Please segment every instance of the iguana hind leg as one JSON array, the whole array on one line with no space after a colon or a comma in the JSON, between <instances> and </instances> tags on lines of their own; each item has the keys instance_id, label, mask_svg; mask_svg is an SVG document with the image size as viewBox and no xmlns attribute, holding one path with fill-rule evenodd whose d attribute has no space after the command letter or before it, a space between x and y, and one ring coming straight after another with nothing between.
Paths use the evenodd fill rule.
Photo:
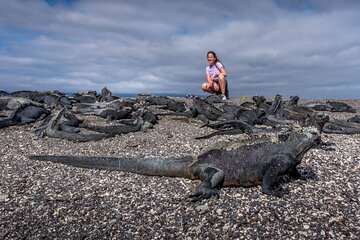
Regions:
<instances>
[{"instance_id":1,"label":"iguana hind leg","mask_svg":"<svg viewBox=\"0 0 360 240\"><path fill-rule=\"evenodd\" d=\"M193 202L201 201L202 200L207 199L213 196L219 197L219 189L218 189L221 185L224 179L224 172L220 169L217 168L210 165L199 165L195 170L194 175L198 178L203 181L196 189L194 193L195 194L193 194L189 196Z\"/></svg>"},{"instance_id":2,"label":"iguana hind leg","mask_svg":"<svg viewBox=\"0 0 360 240\"><path fill-rule=\"evenodd\" d=\"M296 167L296 165L294 159L288 154L281 154L283 155L278 155L272 162L268 169L266 171L264 177L262 181L262 190L265 194L274 196L278 197L282 197L285 192L283 188L278 184L278 178L282 175L286 174L290 171Z\"/></svg>"}]
</instances>

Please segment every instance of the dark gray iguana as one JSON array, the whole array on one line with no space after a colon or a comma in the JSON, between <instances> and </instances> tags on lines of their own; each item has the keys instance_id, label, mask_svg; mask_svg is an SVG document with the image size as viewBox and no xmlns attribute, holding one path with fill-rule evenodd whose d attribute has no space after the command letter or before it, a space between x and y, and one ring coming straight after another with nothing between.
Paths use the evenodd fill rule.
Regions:
<instances>
[{"instance_id":1,"label":"dark gray iguana","mask_svg":"<svg viewBox=\"0 0 360 240\"><path fill-rule=\"evenodd\" d=\"M209 198L212 196L219 196L219 187L238 186L248 187L262 184L262 191L266 194L281 197L284 193L283 189L278 185L278 177L288 174L297 179L301 177L296 167L301 161L305 153L312 148L317 145L320 140L320 133L316 128L310 127L303 128L294 126L292 130L278 135L275 137L266 137L244 141L237 141L218 144L216 148L211 149L195 157L190 156L176 159L167 159L149 158L145 159L135 158L98 157L78 156L54 156L50 155L36 156L30 156L30 159L60 163L79 167L116 170L141 174L146 175L151 175L175 177L182 177L190 179L199 179L203 181L196 189L195 193L191 196L193 201L196 201Z\"/></svg>"},{"instance_id":2,"label":"dark gray iguana","mask_svg":"<svg viewBox=\"0 0 360 240\"><path fill-rule=\"evenodd\" d=\"M45 135L49 137L56 138L66 139L80 142L97 141L109 137L109 135L103 133L83 134L79 134L79 129L77 128L82 121L83 120L79 120L71 110L63 108L54 115L46 119L40 127L34 129L34 132L41 136Z\"/></svg>"},{"instance_id":3,"label":"dark gray iguana","mask_svg":"<svg viewBox=\"0 0 360 240\"><path fill-rule=\"evenodd\" d=\"M18 124L27 124L35 122L35 121L43 119L51 113L39 104L28 102L30 103L23 103L14 109L10 116L6 118L0 120L0 129L6 127L12 126Z\"/></svg>"}]
</instances>

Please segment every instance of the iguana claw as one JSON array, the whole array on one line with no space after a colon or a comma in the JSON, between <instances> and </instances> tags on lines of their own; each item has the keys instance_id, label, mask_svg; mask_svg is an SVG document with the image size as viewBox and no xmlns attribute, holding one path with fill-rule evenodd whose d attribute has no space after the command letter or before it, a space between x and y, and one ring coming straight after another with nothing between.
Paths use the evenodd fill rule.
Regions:
<instances>
[{"instance_id":1,"label":"iguana claw","mask_svg":"<svg viewBox=\"0 0 360 240\"><path fill-rule=\"evenodd\" d=\"M214 197L219 198L220 197L218 189L203 188L199 188L195 191L196 192L188 197L192 199L190 200L193 202L202 201L202 200L211 198L212 196L216 196Z\"/></svg>"}]
</instances>

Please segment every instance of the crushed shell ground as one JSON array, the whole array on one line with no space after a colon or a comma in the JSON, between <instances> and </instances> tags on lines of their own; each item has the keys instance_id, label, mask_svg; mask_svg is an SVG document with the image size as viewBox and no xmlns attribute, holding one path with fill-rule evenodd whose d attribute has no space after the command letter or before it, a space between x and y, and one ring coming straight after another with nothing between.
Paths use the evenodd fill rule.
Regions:
<instances>
[{"instance_id":1,"label":"crushed shell ground","mask_svg":"<svg viewBox=\"0 0 360 240\"><path fill-rule=\"evenodd\" d=\"M28 155L35 154L86 155L126 157L150 157L154 156L166 158L197 154L203 149L219 141L234 138L247 138L243 135L214 137L204 140L194 140L195 136L211 133L211 129L199 127L203 124L197 120L178 117L161 117L159 124L146 132L139 132L122 135L96 142L76 143L65 140L48 138L38 138L32 131L33 125L8 127L0 130L0 238L9 239L360 239L360 199L359 195L360 169L360 135L322 135L323 141L334 143L336 151L328 151L313 149L305 155L299 169L313 171L316 175L316 179L305 181L284 179L283 187L290 191L282 199L261 194L261 187L243 188L223 188L219 199L214 198L198 203L191 203L187 198L199 182L179 178L153 177L115 171L82 169L53 163L33 161L28 159ZM355 114L324 112L334 118L345 119ZM360 112L360 101L346 101L355 108Z\"/></svg>"}]
</instances>

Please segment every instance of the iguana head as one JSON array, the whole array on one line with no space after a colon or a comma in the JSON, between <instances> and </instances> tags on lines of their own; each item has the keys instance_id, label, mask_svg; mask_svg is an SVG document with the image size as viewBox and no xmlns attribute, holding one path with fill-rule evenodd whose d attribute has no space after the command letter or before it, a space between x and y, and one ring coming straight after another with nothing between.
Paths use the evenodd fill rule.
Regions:
<instances>
[{"instance_id":1,"label":"iguana head","mask_svg":"<svg viewBox=\"0 0 360 240\"><path fill-rule=\"evenodd\" d=\"M329 116L323 114L317 113L314 114L308 117L305 121L305 126L313 126L317 128L321 133L323 128L323 127L325 124L325 123L329 122Z\"/></svg>"},{"instance_id":2,"label":"iguana head","mask_svg":"<svg viewBox=\"0 0 360 240\"><path fill-rule=\"evenodd\" d=\"M300 161L306 152L320 143L321 139L320 133L318 129L314 127L310 126L311 127L303 127L296 125L294 125L287 133L282 136L284 140L289 146L294 155L295 158L299 161Z\"/></svg>"}]
</instances>

